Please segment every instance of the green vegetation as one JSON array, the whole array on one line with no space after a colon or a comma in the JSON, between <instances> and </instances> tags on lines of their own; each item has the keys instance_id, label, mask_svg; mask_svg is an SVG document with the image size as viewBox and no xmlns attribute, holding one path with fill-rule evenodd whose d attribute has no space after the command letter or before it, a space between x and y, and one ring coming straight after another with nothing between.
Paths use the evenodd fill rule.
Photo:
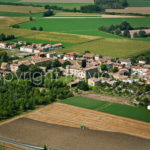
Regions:
<instances>
[{"instance_id":1,"label":"green vegetation","mask_svg":"<svg viewBox=\"0 0 150 150\"><path fill-rule=\"evenodd\" d=\"M131 7L150 7L150 0L128 0L128 6Z\"/></svg>"},{"instance_id":2,"label":"green vegetation","mask_svg":"<svg viewBox=\"0 0 150 150\"><path fill-rule=\"evenodd\" d=\"M120 37L116 36L103 32L99 32L98 30L99 26L105 26L107 27L113 24L114 25L118 25L125 21L129 22L133 27L148 27L150 24L150 18L148 17L144 18L110 18L88 18L78 19L80 18L66 19L67 18L59 19L38 19L31 22L24 23L19 26L22 28L29 29L33 26L40 27L41 25L44 29L44 31L57 32L69 33L85 35L100 36L110 38L115 37L113 38L118 38Z\"/></svg>"},{"instance_id":3,"label":"green vegetation","mask_svg":"<svg viewBox=\"0 0 150 150\"><path fill-rule=\"evenodd\" d=\"M133 56L136 56L140 54L146 53L150 51L150 46L149 42L139 41L130 40L124 39L113 39L103 38L105 39L100 39L94 40L87 42L76 45L71 47L65 48L61 50L61 54L63 52L68 52L75 51L83 53L86 51L84 50L89 50L91 52L96 54L100 54L104 56L120 57L125 58Z\"/></svg>"},{"instance_id":4,"label":"green vegetation","mask_svg":"<svg viewBox=\"0 0 150 150\"><path fill-rule=\"evenodd\" d=\"M123 8L128 6L127 0L94 0L95 4L95 5L99 6L103 8L106 8L109 9L107 8L112 9L110 8L115 9Z\"/></svg>"},{"instance_id":5,"label":"green vegetation","mask_svg":"<svg viewBox=\"0 0 150 150\"><path fill-rule=\"evenodd\" d=\"M62 103L68 104L76 106L85 108L94 110L99 111L116 115L121 116L138 120L148 122L150 122L150 117L149 119L150 111L147 110L142 108L138 108L130 106L114 103L112 103L104 101L97 100L81 97L73 97L62 101Z\"/></svg>"}]
</instances>

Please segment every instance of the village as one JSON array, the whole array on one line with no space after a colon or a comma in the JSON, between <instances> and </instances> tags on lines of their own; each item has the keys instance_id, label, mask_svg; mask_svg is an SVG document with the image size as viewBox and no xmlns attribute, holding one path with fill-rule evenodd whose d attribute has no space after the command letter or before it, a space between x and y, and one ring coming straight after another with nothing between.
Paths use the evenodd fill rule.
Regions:
<instances>
[{"instance_id":1,"label":"village","mask_svg":"<svg viewBox=\"0 0 150 150\"><path fill-rule=\"evenodd\" d=\"M133 84L131 83L137 82L142 85L146 84L149 85L150 83L150 66L146 61L140 60L137 65L132 65L132 61L130 58L126 59L122 59L114 58L106 56L102 56L97 54L93 54L88 52L84 54L80 54L79 52L72 52L68 53L60 54L57 55L54 51L54 50L63 48L63 44L60 43L51 45L52 44L45 44L47 45L40 44L36 44L28 45L24 42L20 41L20 42L13 44L9 45L8 43L0 43L0 48L14 50L18 47L21 52L24 52L28 54L32 54L32 58L28 60L13 60L12 63L2 62L1 64L1 68L0 72L2 75L6 75L17 72L17 69L18 71L20 65L23 64L27 66L33 65L37 65L40 63L58 60L61 64L62 64L66 63L65 67L59 67L59 68L63 73L64 76L71 76L77 78L75 79L78 79L73 82L68 84L70 87L78 84L78 82L82 80L86 80L88 81L88 85L92 86L96 86L100 83L104 83L105 82L111 85L118 81L122 81L123 82ZM43 71L45 74L49 71L44 67L40 67ZM104 77L103 75L99 75L99 73L102 73L103 71ZM19 47L16 45L20 45Z\"/></svg>"}]
</instances>

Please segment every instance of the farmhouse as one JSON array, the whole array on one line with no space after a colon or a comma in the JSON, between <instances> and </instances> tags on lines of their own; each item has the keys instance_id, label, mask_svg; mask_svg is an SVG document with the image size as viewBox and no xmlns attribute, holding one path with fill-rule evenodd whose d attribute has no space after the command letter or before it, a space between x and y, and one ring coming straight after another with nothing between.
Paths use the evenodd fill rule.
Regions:
<instances>
[{"instance_id":1,"label":"farmhouse","mask_svg":"<svg viewBox=\"0 0 150 150\"><path fill-rule=\"evenodd\" d=\"M127 66L131 66L131 59L120 59L121 64Z\"/></svg>"},{"instance_id":2,"label":"farmhouse","mask_svg":"<svg viewBox=\"0 0 150 150\"><path fill-rule=\"evenodd\" d=\"M82 79L86 79L93 76L98 70L98 67L93 67L95 66L91 67L81 68L81 67L73 65L72 66L68 65L65 70L64 75L68 76L72 76Z\"/></svg>"},{"instance_id":3,"label":"farmhouse","mask_svg":"<svg viewBox=\"0 0 150 150\"><path fill-rule=\"evenodd\" d=\"M7 48L8 44L4 42L2 43L0 43L0 48Z\"/></svg>"},{"instance_id":4,"label":"farmhouse","mask_svg":"<svg viewBox=\"0 0 150 150\"><path fill-rule=\"evenodd\" d=\"M33 53L34 48L32 47L34 46L27 45L29 46L24 46L20 47L20 51L24 52Z\"/></svg>"},{"instance_id":5,"label":"farmhouse","mask_svg":"<svg viewBox=\"0 0 150 150\"><path fill-rule=\"evenodd\" d=\"M17 72L18 68L19 68L19 64L10 64L10 68L11 72Z\"/></svg>"},{"instance_id":6,"label":"farmhouse","mask_svg":"<svg viewBox=\"0 0 150 150\"><path fill-rule=\"evenodd\" d=\"M48 58L52 58L57 57L57 56L56 52L53 52L49 53L45 56Z\"/></svg>"},{"instance_id":7,"label":"farmhouse","mask_svg":"<svg viewBox=\"0 0 150 150\"><path fill-rule=\"evenodd\" d=\"M15 49L17 47L16 44L12 44L7 47L10 49Z\"/></svg>"},{"instance_id":8,"label":"farmhouse","mask_svg":"<svg viewBox=\"0 0 150 150\"><path fill-rule=\"evenodd\" d=\"M10 65L8 63L4 62L2 62L1 65L1 69L4 70L9 70L10 69Z\"/></svg>"}]
</instances>

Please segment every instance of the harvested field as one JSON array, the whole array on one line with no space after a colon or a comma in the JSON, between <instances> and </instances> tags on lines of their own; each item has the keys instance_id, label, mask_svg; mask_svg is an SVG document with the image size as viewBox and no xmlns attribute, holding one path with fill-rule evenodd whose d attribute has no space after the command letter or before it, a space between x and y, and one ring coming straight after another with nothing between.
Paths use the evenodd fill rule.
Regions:
<instances>
[{"instance_id":1,"label":"harvested field","mask_svg":"<svg viewBox=\"0 0 150 150\"><path fill-rule=\"evenodd\" d=\"M19 6L5 5L0 5L0 12L12 12L25 13L29 13L30 10L32 13L36 13L43 12L45 11L43 7L39 7L25 6Z\"/></svg>"},{"instance_id":2,"label":"harvested field","mask_svg":"<svg viewBox=\"0 0 150 150\"><path fill-rule=\"evenodd\" d=\"M119 133L115 133L102 131L98 131L85 129L85 130L82 129L63 126L56 125L42 122L26 118L21 118L14 121L4 125L0 126L0 136L3 137L31 144L44 146L43 145L47 143L49 147L58 148L56 149L75 150L149 150L150 144L150 140L148 140Z\"/></svg>"},{"instance_id":3,"label":"harvested field","mask_svg":"<svg viewBox=\"0 0 150 150\"><path fill-rule=\"evenodd\" d=\"M26 115L26 117L31 119L40 121L50 123L68 126L74 127L78 127L78 128L82 125L86 125L89 129L98 130L110 131L115 132L119 132L132 135L150 139L150 124L148 123L143 122L126 118L108 114L100 112L82 108L70 105L59 103L55 103L46 107L33 112Z\"/></svg>"},{"instance_id":4,"label":"harvested field","mask_svg":"<svg viewBox=\"0 0 150 150\"><path fill-rule=\"evenodd\" d=\"M150 14L150 7L128 7L124 9L106 9L106 12L110 12L123 13L133 13L146 14Z\"/></svg>"},{"instance_id":5,"label":"harvested field","mask_svg":"<svg viewBox=\"0 0 150 150\"><path fill-rule=\"evenodd\" d=\"M92 3L95 1L91 0L23 0L20 2L41 2L54 3Z\"/></svg>"}]
</instances>

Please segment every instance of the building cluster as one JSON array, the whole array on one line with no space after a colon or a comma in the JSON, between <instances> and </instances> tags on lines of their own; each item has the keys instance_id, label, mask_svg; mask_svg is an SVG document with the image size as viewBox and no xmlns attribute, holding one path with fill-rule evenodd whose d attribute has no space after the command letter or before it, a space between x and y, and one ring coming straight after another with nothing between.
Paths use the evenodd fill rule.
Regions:
<instances>
[{"instance_id":1,"label":"building cluster","mask_svg":"<svg viewBox=\"0 0 150 150\"><path fill-rule=\"evenodd\" d=\"M51 51L56 49L60 49L63 48L63 44L62 43L52 44L38 44L34 43L30 45L31 44L27 44L26 42L19 41L19 42L11 44L5 43L6 42L0 43L0 48L9 49L13 50L14 49L19 49L21 52L34 53L36 54L40 52L46 52Z\"/></svg>"},{"instance_id":2,"label":"building cluster","mask_svg":"<svg viewBox=\"0 0 150 150\"><path fill-rule=\"evenodd\" d=\"M37 53L29 60L22 61L16 60L14 60L12 64L7 64L9 63L3 62L1 65L0 74L4 74L5 71L7 74L12 72L16 72L21 64L27 65L28 66L37 64L38 65L39 63L57 60L62 64L63 64L68 61L70 63L64 68L60 67L60 68L65 76L72 76L79 79L79 80L83 80L87 79L89 85L94 86L100 83L108 82L112 86L115 82L120 81L133 84L131 83L137 82L146 84L150 84L150 65L146 64L146 62L142 60L137 64L136 65L132 65L132 63L131 59L118 59L110 57L105 57L107 56L101 57L100 55L89 53L87 53L83 55L77 52L72 52L64 54L60 54L58 55L54 52L44 53L46 52L37 51ZM96 77L95 75L99 73L102 73L110 75L107 78L102 76ZM101 65L105 65L106 66L106 70L102 70ZM114 71L110 71L110 69L115 69L113 68L117 68L117 71L113 72ZM46 73L46 69L43 67L44 72ZM35 46L38 48L38 45Z\"/></svg>"}]
</instances>

